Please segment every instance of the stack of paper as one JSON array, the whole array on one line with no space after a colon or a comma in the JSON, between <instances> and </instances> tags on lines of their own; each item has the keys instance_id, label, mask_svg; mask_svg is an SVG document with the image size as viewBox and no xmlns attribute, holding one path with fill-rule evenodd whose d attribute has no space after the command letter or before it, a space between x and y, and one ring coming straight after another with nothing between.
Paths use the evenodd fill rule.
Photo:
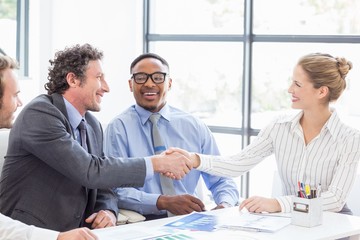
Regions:
<instances>
[{"instance_id":1,"label":"stack of paper","mask_svg":"<svg viewBox=\"0 0 360 240\"><path fill-rule=\"evenodd\" d=\"M164 226L180 229L200 231L213 231L219 229L227 229L247 231L258 232L273 232L277 231L291 223L291 219L289 215L265 214L256 214L247 212L247 213L238 212L238 213L229 214L217 216L211 215L212 214L194 213L189 215L167 224Z\"/></svg>"},{"instance_id":2,"label":"stack of paper","mask_svg":"<svg viewBox=\"0 0 360 240\"><path fill-rule=\"evenodd\" d=\"M274 232L279 230L283 228L291 223L291 219L289 216L285 216L268 214L262 214L244 213L240 215L232 215L225 218L219 220L219 224L215 228L222 229L230 229L247 231L262 232Z\"/></svg>"}]
</instances>

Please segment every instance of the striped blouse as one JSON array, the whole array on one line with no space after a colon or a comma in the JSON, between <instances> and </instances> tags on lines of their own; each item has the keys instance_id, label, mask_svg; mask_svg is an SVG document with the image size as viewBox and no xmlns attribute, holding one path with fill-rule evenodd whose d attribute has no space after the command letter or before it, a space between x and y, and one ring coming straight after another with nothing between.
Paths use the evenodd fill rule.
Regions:
<instances>
[{"instance_id":1,"label":"striped blouse","mask_svg":"<svg viewBox=\"0 0 360 240\"><path fill-rule=\"evenodd\" d=\"M308 184L313 188L321 184L323 203L323 210L337 212L341 210L352 187L357 173L357 168L360 156L360 132L342 123L334 109L331 116L323 127L320 133L306 145L304 139L303 132L299 122L303 112L301 111L294 116L287 115L281 116L266 127L262 129L254 141L240 152L232 156L216 156L200 155L201 163L198 169L215 175L230 177L234 177L239 176L248 171L268 156L274 153L280 177L282 183L283 195L276 198L280 204L282 212L291 212L291 197L297 195L298 187L298 181Z\"/></svg>"}]
</instances>

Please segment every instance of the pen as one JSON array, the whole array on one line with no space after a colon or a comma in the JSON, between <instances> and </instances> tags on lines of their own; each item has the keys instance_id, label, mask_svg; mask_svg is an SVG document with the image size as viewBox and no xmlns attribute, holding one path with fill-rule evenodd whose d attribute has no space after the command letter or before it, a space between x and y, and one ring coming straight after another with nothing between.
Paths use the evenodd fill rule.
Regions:
<instances>
[{"instance_id":1,"label":"pen","mask_svg":"<svg viewBox=\"0 0 360 240\"><path fill-rule=\"evenodd\" d=\"M316 196L316 190L315 189L311 189L311 198L315 198Z\"/></svg>"},{"instance_id":2,"label":"pen","mask_svg":"<svg viewBox=\"0 0 360 240\"><path fill-rule=\"evenodd\" d=\"M320 197L321 195L321 184L319 183L317 187L316 193L316 197Z\"/></svg>"},{"instance_id":3,"label":"pen","mask_svg":"<svg viewBox=\"0 0 360 240\"><path fill-rule=\"evenodd\" d=\"M310 187L307 183L305 186L305 190L306 198L309 198L307 199L311 198Z\"/></svg>"},{"instance_id":4,"label":"pen","mask_svg":"<svg viewBox=\"0 0 360 240\"><path fill-rule=\"evenodd\" d=\"M304 193L304 183L301 182L300 185L301 183L301 189Z\"/></svg>"},{"instance_id":5,"label":"pen","mask_svg":"<svg viewBox=\"0 0 360 240\"><path fill-rule=\"evenodd\" d=\"M298 193L300 198L304 198L305 196L303 192L302 184L299 180L298 182L298 187L299 189Z\"/></svg>"}]
</instances>

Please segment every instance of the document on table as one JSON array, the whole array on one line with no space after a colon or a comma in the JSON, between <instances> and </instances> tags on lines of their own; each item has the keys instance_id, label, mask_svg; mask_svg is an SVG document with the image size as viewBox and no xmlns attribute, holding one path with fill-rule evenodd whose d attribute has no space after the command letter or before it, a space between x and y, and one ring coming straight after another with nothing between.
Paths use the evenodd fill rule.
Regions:
<instances>
[{"instance_id":1,"label":"document on table","mask_svg":"<svg viewBox=\"0 0 360 240\"><path fill-rule=\"evenodd\" d=\"M169 227L173 227L179 229L191 230L204 231L211 231L215 230L215 226L217 223L217 217L212 215L205 214L199 213L193 213L189 215L169 223L164 226Z\"/></svg>"},{"instance_id":2,"label":"document on table","mask_svg":"<svg viewBox=\"0 0 360 240\"><path fill-rule=\"evenodd\" d=\"M231 215L220 219L217 226L214 226L218 229L227 229L247 231L258 232L274 232L279 230L283 228L291 223L291 218L287 216L276 215L272 216L271 214L260 214L244 213L237 215Z\"/></svg>"},{"instance_id":3,"label":"document on table","mask_svg":"<svg viewBox=\"0 0 360 240\"><path fill-rule=\"evenodd\" d=\"M130 228L113 227L111 228L107 228L91 230L99 237L99 240L120 240L118 239L125 240L140 240L157 239L161 239L166 236L170 235L172 234L168 233L148 228L147 228L134 227Z\"/></svg>"}]
</instances>

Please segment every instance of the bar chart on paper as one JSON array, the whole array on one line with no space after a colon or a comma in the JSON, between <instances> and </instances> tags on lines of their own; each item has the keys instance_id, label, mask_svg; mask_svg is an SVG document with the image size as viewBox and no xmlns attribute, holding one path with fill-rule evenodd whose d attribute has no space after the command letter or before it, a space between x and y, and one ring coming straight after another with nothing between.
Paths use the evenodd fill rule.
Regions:
<instances>
[{"instance_id":1,"label":"bar chart on paper","mask_svg":"<svg viewBox=\"0 0 360 240\"><path fill-rule=\"evenodd\" d=\"M193 213L185 217L179 219L173 222L171 222L165 225L167 227L173 227L179 229L193 230L200 231L211 231L215 230L215 226L217 223L217 218L216 216L198 213Z\"/></svg>"}]
</instances>

